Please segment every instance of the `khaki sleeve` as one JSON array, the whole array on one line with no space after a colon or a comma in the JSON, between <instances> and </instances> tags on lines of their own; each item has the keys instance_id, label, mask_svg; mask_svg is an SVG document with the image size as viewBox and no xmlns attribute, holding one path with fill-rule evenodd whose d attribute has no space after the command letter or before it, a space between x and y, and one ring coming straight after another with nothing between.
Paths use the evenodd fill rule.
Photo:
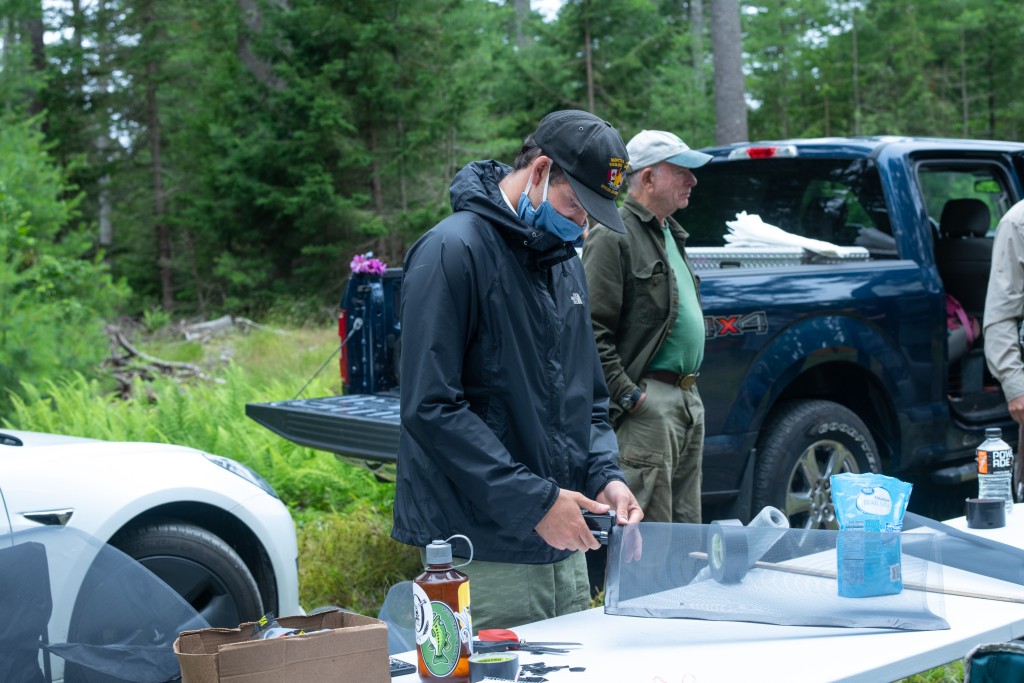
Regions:
<instances>
[{"instance_id":1,"label":"khaki sleeve","mask_svg":"<svg viewBox=\"0 0 1024 683\"><path fill-rule=\"evenodd\" d=\"M1002 386L1004 394L1008 401L1024 395L1024 362L1022 358L1018 329L1021 320L1024 316L1024 202L1019 202L1007 212L998 225L993 247L993 255L983 318L984 326L984 348L986 360L990 370Z\"/></svg>"}]
</instances>

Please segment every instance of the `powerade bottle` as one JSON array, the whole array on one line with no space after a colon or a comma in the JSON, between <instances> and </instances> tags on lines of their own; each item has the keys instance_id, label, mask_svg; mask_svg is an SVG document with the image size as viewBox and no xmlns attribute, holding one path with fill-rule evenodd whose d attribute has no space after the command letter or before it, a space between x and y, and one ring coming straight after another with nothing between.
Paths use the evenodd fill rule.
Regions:
<instances>
[{"instance_id":1,"label":"powerade bottle","mask_svg":"<svg viewBox=\"0 0 1024 683\"><path fill-rule=\"evenodd\" d=\"M427 569L413 581L414 618L418 657L418 672L421 680L438 680L469 683L470 679L469 657L473 654L469 578L452 564L452 550L449 542L454 538L464 538L470 545L470 562L472 557L472 544L466 536L456 535L444 541L434 540L425 548Z\"/></svg>"},{"instance_id":2,"label":"powerade bottle","mask_svg":"<svg viewBox=\"0 0 1024 683\"><path fill-rule=\"evenodd\" d=\"M1014 455L1010 446L1001 439L1001 428L986 428L985 432L986 440L977 447L977 456L979 491L979 498L1003 499L1007 515L1013 511L1012 478Z\"/></svg>"}]
</instances>

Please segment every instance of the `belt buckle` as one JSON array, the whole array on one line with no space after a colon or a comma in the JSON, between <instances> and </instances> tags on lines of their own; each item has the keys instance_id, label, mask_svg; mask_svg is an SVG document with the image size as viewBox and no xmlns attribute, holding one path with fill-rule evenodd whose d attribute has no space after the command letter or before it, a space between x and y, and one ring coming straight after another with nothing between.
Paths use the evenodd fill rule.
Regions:
<instances>
[{"instance_id":1,"label":"belt buckle","mask_svg":"<svg viewBox=\"0 0 1024 683\"><path fill-rule=\"evenodd\" d=\"M690 389L695 383L697 378L697 374L689 374L680 377L677 383L678 387L684 390Z\"/></svg>"}]
</instances>

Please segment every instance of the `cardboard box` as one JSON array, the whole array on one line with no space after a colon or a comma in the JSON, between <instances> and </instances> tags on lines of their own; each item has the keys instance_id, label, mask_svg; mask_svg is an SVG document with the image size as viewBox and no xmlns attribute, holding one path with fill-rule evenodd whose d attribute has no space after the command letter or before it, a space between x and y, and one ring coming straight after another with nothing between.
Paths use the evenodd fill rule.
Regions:
<instances>
[{"instance_id":1,"label":"cardboard box","mask_svg":"<svg viewBox=\"0 0 1024 683\"><path fill-rule=\"evenodd\" d=\"M245 623L234 629L213 628L182 632L173 645L182 673L182 683L287 683L296 682L319 683L388 683L390 679L387 628L386 623L374 618L342 611L332 611L306 616L285 617L278 619L281 626L312 631L327 628L331 631L263 640L249 640L255 623Z\"/></svg>"}]
</instances>

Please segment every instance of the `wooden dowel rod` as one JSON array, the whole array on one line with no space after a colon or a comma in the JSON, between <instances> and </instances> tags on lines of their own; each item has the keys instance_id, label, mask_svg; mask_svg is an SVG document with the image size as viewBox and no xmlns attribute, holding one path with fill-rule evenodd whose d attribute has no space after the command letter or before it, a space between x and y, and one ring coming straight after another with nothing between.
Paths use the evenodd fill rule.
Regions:
<instances>
[{"instance_id":1,"label":"wooden dowel rod","mask_svg":"<svg viewBox=\"0 0 1024 683\"><path fill-rule=\"evenodd\" d=\"M967 597L1017 603L1024 604L1024 598L985 592L962 590L949 587L937 586L909 581L904 581L903 587L907 589ZM753 567L823 578L834 579L838 578L836 572L825 570L807 568L794 565L786 565L762 561L755 561ZM695 551L688 554L695 559L707 561L707 553Z\"/></svg>"}]
</instances>

